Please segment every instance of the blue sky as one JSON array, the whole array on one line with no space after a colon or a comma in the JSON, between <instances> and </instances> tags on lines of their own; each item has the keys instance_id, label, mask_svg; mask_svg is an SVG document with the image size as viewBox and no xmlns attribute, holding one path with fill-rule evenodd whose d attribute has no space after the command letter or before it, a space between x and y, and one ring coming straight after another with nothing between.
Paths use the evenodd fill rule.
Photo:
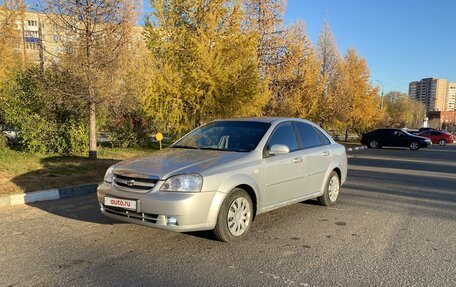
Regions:
<instances>
[{"instance_id":1,"label":"blue sky","mask_svg":"<svg viewBox=\"0 0 456 287\"><path fill-rule=\"evenodd\" d=\"M340 49L344 52L349 47L355 47L360 55L366 59L371 70L372 78L383 82L385 91L397 90L408 92L408 82L427 77L446 78L456 82L456 0L318 0L288 0L285 21L291 23L300 20L306 23L309 36L316 42L320 29L326 18L330 23ZM149 9L149 2L145 0L144 7L146 13Z\"/></svg>"}]
</instances>

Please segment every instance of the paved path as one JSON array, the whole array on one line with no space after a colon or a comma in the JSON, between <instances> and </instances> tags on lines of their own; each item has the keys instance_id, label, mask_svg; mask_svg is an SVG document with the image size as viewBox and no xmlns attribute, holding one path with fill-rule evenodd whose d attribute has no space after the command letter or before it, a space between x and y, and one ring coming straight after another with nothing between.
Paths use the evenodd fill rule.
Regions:
<instances>
[{"instance_id":1,"label":"paved path","mask_svg":"<svg viewBox=\"0 0 456 287\"><path fill-rule=\"evenodd\" d=\"M333 208L326 208L309 201L260 215L254 223L249 236L245 241L234 244L221 243L212 239L208 233L181 234L113 221L100 215L93 195L69 199L38 203L0 210L0 286L456 286L456 145L442 148L436 146L415 152L399 149L366 150L352 153L349 161L351 170L338 205Z\"/></svg>"}]
</instances>

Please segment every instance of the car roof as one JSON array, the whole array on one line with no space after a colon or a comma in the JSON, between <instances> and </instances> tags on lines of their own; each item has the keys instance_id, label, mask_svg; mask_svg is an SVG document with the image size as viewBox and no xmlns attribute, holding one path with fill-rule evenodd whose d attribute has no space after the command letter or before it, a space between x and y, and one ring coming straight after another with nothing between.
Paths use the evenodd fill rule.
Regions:
<instances>
[{"instance_id":1,"label":"car roof","mask_svg":"<svg viewBox=\"0 0 456 287\"><path fill-rule=\"evenodd\" d=\"M371 132L375 132L380 131L393 130L400 130L402 129L394 128L378 128L380 129L376 129Z\"/></svg>"},{"instance_id":2,"label":"car roof","mask_svg":"<svg viewBox=\"0 0 456 287\"><path fill-rule=\"evenodd\" d=\"M245 121L258 122L271 123L278 121L287 121L291 120L300 121L305 121L304 119L296 118L276 117L244 117L246 118L241 117L239 118L233 118L221 119L215 120L215 122L220 121Z\"/></svg>"}]
</instances>

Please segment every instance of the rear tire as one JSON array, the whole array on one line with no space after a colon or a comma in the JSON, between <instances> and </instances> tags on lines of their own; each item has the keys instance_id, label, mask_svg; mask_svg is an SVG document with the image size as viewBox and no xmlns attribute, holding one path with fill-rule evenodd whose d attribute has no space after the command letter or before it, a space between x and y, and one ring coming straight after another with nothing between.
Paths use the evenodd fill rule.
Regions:
<instances>
[{"instance_id":1,"label":"rear tire","mask_svg":"<svg viewBox=\"0 0 456 287\"><path fill-rule=\"evenodd\" d=\"M340 191L340 179L338 174L336 171L332 171L329 176L327 182L325 186L325 191L323 195L317 198L322 206L330 206L334 205L337 201Z\"/></svg>"},{"instance_id":2,"label":"rear tire","mask_svg":"<svg viewBox=\"0 0 456 287\"><path fill-rule=\"evenodd\" d=\"M413 142L411 142L409 146L410 149L413 150L418 150L420 147L419 143L415 141Z\"/></svg>"},{"instance_id":3,"label":"rear tire","mask_svg":"<svg viewBox=\"0 0 456 287\"><path fill-rule=\"evenodd\" d=\"M445 139L441 139L440 141L439 139L439 145L441 146L445 146L447 143Z\"/></svg>"},{"instance_id":4,"label":"rear tire","mask_svg":"<svg viewBox=\"0 0 456 287\"><path fill-rule=\"evenodd\" d=\"M368 145L369 148L376 149L380 148L380 143L378 142L379 141L374 139L370 141Z\"/></svg>"},{"instance_id":5,"label":"rear tire","mask_svg":"<svg viewBox=\"0 0 456 287\"><path fill-rule=\"evenodd\" d=\"M228 195L223 202L218 214L216 226L213 231L216 238L221 241L228 242L232 242L240 240L245 237L250 227L253 217L254 210L251 198L245 190L238 188L234 188Z\"/></svg>"}]
</instances>

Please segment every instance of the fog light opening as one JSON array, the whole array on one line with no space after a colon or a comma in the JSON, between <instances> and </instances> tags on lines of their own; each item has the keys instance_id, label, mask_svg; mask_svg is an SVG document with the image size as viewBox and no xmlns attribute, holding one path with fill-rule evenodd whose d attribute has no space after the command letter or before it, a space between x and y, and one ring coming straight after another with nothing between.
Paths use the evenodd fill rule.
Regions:
<instances>
[{"instance_id":1,"label":"fog light opening","mask_svg":"<svg viewBox=\"0 0 456 287\"><path fill-rule=\"evenodd\" d=\"M178 222L177 218L171 216L167 216L166 219L166 223L167 225L178 226Z\"/></svg>"}]
</instances>

